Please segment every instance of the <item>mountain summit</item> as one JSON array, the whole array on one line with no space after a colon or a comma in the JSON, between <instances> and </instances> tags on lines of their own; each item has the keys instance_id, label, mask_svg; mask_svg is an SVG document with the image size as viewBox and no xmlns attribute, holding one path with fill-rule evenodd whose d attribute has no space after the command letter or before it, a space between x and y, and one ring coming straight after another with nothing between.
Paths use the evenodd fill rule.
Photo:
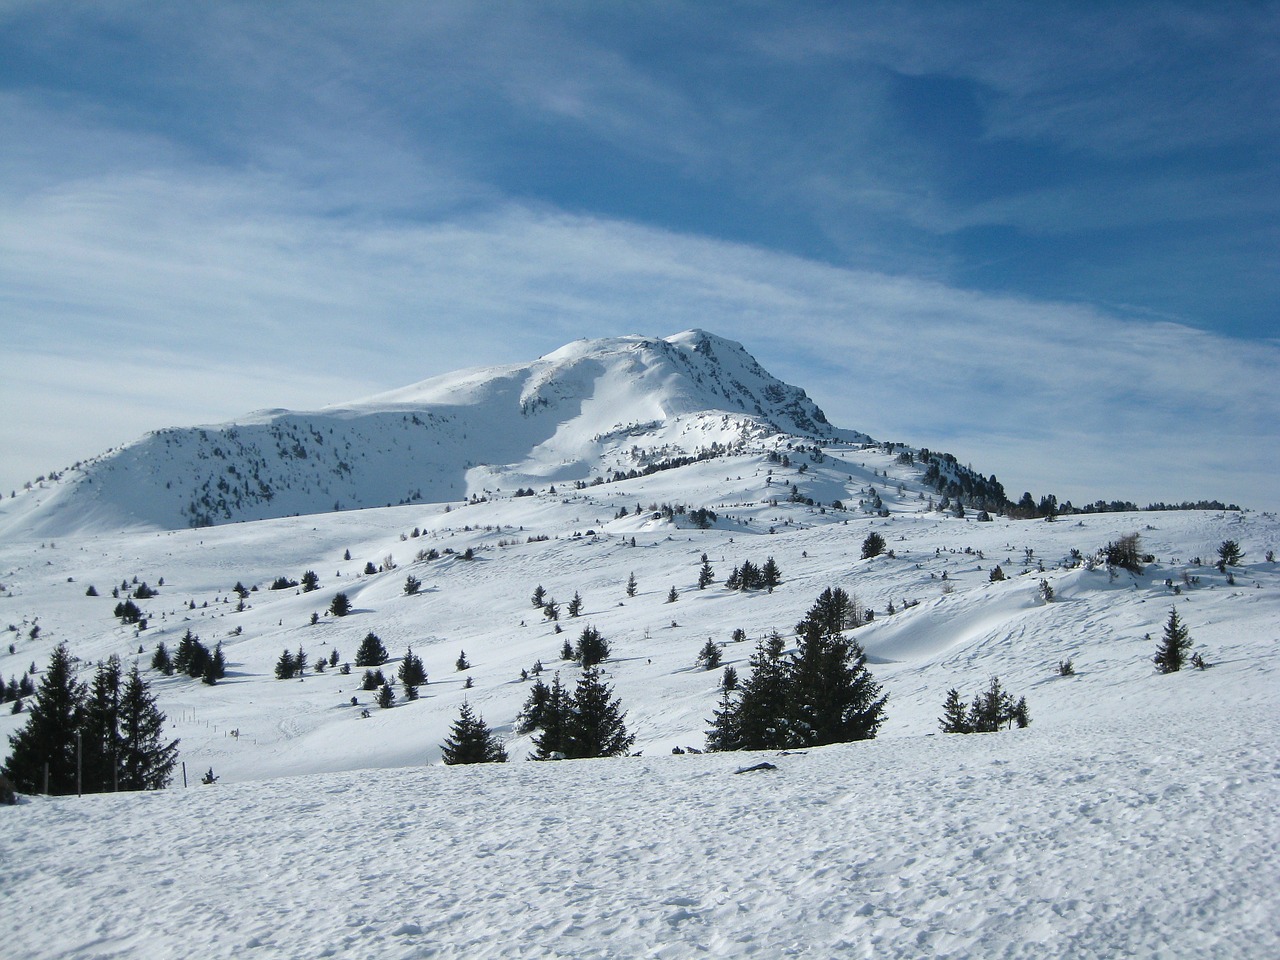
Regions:
<instances>
[{"instance_id":1,"label":"mountain summit","mask_svg":"<svg viewBox=\"0 0 1280 960\"><path fill-rule=\"evenodd\" d=\"M660 340L637 336L575 341L532 362L450 373L365 399L309 412L270 410L220 425L163 429L65 472L2 507L0 533L40 536L135 526L169 529L423 501L439 502L560 484L595 483L670 459L741 449L749 441L777 434L826 439L868 439L861 434L835 429L803 390L774 378L738 343L695 329Z\"/></svg>"}]
</instances>

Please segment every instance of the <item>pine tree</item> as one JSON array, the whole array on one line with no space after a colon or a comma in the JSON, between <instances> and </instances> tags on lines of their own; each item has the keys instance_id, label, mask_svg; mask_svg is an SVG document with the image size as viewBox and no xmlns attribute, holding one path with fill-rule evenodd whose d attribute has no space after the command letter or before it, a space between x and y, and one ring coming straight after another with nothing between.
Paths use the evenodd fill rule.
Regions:
<instances>
[{"instance_id":1,"label":"pine tree","mask_svg":"<svg viewBox=\"0 0 1280 960\"><path fill-rule=\"evenodd\" d=\"M612 697L612 689L601 679L597 669L587 669L576 686L567 720L566 757L570 759L608 757L627 754L634 741L634 736L627 733L625 725L625 714L618 699Z\"/></svg>"},{"instance_id":2,"label":"pine tree","mask_svg":"<svg viewBox=\"0 0 1280 960\"><path fill-rule=\"evenodd\" d=\"M706 748L710 751L726 751L742 749L741 735L738 726L739 709L732 697L730 689L726 687L723 691L720 702L710 722L711 727L706 734Z\"/></svg>"},{"instance_id":3,"label":"pine tree","mask_svg":"<svg viewBox=\"0 0 1280 960\"><path fill-rule=\"evenodd\" d=\"M157 645L150 667L167 676L171 676L176 671L166 646L162 640Z\"/></svg>"},{"instance_id":4,"label":"pine tree","mask_svg":"<svg viewBox=\"0 0 1280 960\"><path fill-rule=\"evenodd\" d=\"M712 670L719 666L721 661L721 654L719 646L709 637L701 649L697 657L695 662L701 666L706 670Z\"/></svg>"},{"instance_id":5,"label":"pine tree","mask_svg":"<svg viewBox=\"0 0 1280 960\"><path fill-rule=\"evenodd\" d=\"M572 618L580 616L582 609L583 601L579 593L575 590L575 594L567 606L568 615Z\"/></svg>"},{"instance_id":6,"label":"pine tree","mask_svg":"<svg viewBox=\"0 0 1280 960\"><path fill-rule=\"evenodd\" d=\"M202 683L209 685L214 685L225 676L226 665L221 642L216 645L214 653L207 657L202 677Z\"/></svg>"},{"instance_id":7,"label":"pine tree","mask_svg":"<svg viewBox=\"0 0 1280 960\"><path fill-rule=\"evenodd\" d=\"M421 587L421 581L412 574L409 574L406 578L403 591L406 596L412 596L417 594Z\"/></svg>"},{"instance_id":8,"label":"pine tree","mask_svg":"<svg viewBox=\"0 0 1280 960\"><path fill-rule=\"evenodd\" d=\"M443 760L446 765L505 762L509 759L501 743L488 727L482 717L475 714L465 700L460 708L459 719L452 724L451 735L441 747Z\"/></svg>"},{"instance_id":9,"label":"pine tree","mask_svg":"<svg viewBox=\"0 0 1280 960\"><path fill-rule=\"evenodd\" d=\"M885 549L885 542L882 536L876 532L871 532L864 540L862 544L861 555L861 559L869 559L880 555Z\"/></svg>"},{"instance_id":10,"label":"pine tree","mask_svg":"<svg viewBox=\"0 0 1280 960\"><path fill-rule=\"evenodd\" d=\"M584 669L593 667L607 659L611 652L610 644L604 636L592 626L585 627L580 635L572 656Z\"/></svg>"},{"instance_id":11,"label":"pine tree","mask_svg":"<svg viewBox=\"0 0 1280 960\"><path fill-rule=\"evenodd\" d=\"M736 669L731 665L727 665L724 669L722 676L721 685L725 691L732 691L737 689L738 683L738 675Z\"/></svg>"},{"instance_id":12,"label":"pine tree","mask_svg":"<svg viewBox=\"0 0 1280 960\"><path fill-rule=\"evenodd\" d=\"M552 621L558 621L559 617L559 604L552 598L547 598L542 606L544 617Z\"/></svg>"},{"instance_id":13,"label":"pine tree","mask_svg":"<svg viewBox=\"0 0 1280 960\"><path fill-rule=\"evenodd\" d=\"M772 749L787 746L786 717L789 695L786 665L782 657L781 637L776 644L769 638L760 640L749 661L752 673L742 684L734 715L727 723L731 723L740 749Z\"/></svg>"},{"instance_id":14,"label":"pine tree","mask_svg":"<svg viewBox=\"0 0 1280 960\"><path fill-rule=\"evenodd\" d=\"M466 656L465 651L460 651L459 656L455 662L455 666L458 672L470 669L471 665Z\"/></svg>"},{"instance_id":15,"label":"pine tree","mask_svg":"<svg viewBox=\"0 0 1280 960\"><path fill-rule=\"evenodd\" d=\"M562 647L560 653L560 659L568 661L575 659L575 653L572 644L567 636L562 643Z\"/></svg>"},{"instance_id":16,"label":"pine tree","mask_svg":"<svg viewBox=\"0 0 1280 960\"><path fill-rule=\"evenodd\" d=\"M541 608L545 602L546 592L544 587L540 584L535 587L532 596L532 603L535 608Z\"/></svg>"},{"instance_id":17,"label":"pine tree","mask_svg":"<svg viewBox=\"0 0 1280 960\"><path fill-rule=\"evenodd\" d=\"M760 571L761 585L771 593L781 582L780 571L773 557L769 556L766 560Z\"/></svg>"},{"instance_id":18,"label":"pine tree","mask_svg":"<svg viewBox=\"0 0 1280 960\"><path fill-rule=\"evenodd\" d=\"M626 587L626 594L628 598L633 598L636 594L638 586L634 572L630 572Z\"/></svg>"},{"instance_id":19,"label":"pine tree","mask_svg":"<svg viewBox=\"0 0 1280 960\"><path fill-rule=\"evenodd\" d=\"M292 653L285 648L280 656L275 667L274 672L277 679L282 680L292 679L295 675L297 671L297 666Z\"/></svg>"},{"instance_id":20,"label":"pine tree","mask_svg":"<svg viewBox=\"0 0 1280 960\"><path fill-rule=\"evenodd\" d=\"M313 592L319 588L319 579L317 574L311 570L306 570L301 578L302 592Z\"/></svg>"},{"instance_id":21,"label":"pine tree","mask_svg":"<svg viewBox=\"0 0 1280 960\"><path fill-rule=\"evenodd\" d=\"M389 660L389 654L379 637L371 630L362 641L356 653L354 662L356 666L379 666Z\"/></svg>"},{"instance_id":22,"label":"pine tree","mask_svg":"<svg viewBox=\"0 0 1280 960\"><path fill-rule=\"evenodd\" d=\"M714 574L710 563L707 559L704 553L703 559L698 578L698 589L704 589L709 585L714 582Z\"/></svg>"},{"instance_id":23,"label":"pine tree","mask_svg":"<svg viewBox=\"0 0 1280 960\"><path fill-rule=\"evenodd\" d=\"M836 630L823 630L818 621L808 621L789 671L789 710L792 732L804 746L872 739L883 720L883 712L887 697L867 669L865 655L857 642Z\"/></svg>"},{"instance_id":24,"label":"pine tree","mask_svg":"<svg viewBox=\"0 0 1280 960\"><path fill-rule=\"evenodd\" d=\"M1014 704L1011 694L1004 690L997 676L991 676L987 691L977 696L971 705L968 716L968 722L972 732L979 733L998 731L1003 724L1011 720L1013 716Z\"/></svg>"},{"instance_id":25,"label":"pine tree","mask_svg":"<svg viewBox=\"0 0 1280 960\"><path fill-rule=\"evenodd\" d=\"M158 708L153 694L135 666L127 677L121 702L120 727L122 745L120 760L120 790L158 790L167 787L177 760L178 739L167 742L163 740L163 725L166 717Z\"/></svg>"},{"instance_id":26,"label":"pine tree","mask_svg":"<svg viewBox=\"0 0 1280 960\"><path fill-rule=\"evenodd\" d=\"M568 722L571 708L570 697L563 687L558 672L554 677L546 699L541 706L539 728L541 732L533 738L534 752L530 755L530 759L541 760L559 759L568 755Z\"/></svg>"},{"instance_id":27,"label":"pine tree","mask_svg":"<svg viewBox=\"0 0 1280 960\"><path fill-rule=\"evenodd\" d=\"M517 733L521 735L526 735L543 726L543 710L546 704L551 697L551 689L540 679L536 679L526 700L516 720L515 728Z\"/></svg>"},{"instance_id":28,"label":"pine tree","mask_svg":"<svg viewBox=\"0 0 1280 960\"><path fill-rule=\"evenodd\" d=\"M1192 641L1187 628L1181 621L1175 608L1171 609L1170 614L1165 626L1162 641L1153 659L1159 673L1179 672L1185 664L1187 656L1192 646Z\"/></svg>"},{"instance_id":29,"label":"pine tree","mask_svg":"<svg viewBox=\"0 0 1280 960\"><path fill-rule=\"evenodd\" d=\"M11 753L3 768L4 773L18 792L33 794L44 791L44 769L47 762L49 794L57 796L73 793L76 789L76 733L83 719L85 688L77 679L74 666L65 645L59 645L53 652L28 711L29 717L25 727L10 737Z\"/></svg>"},{"instance_id":30,"label":"pine tree","mask_svg":"<svg viewBox=\"0 0 1280 960\"><path fill-rule=\"evenodd\" d=\"M677 601L679 597L678 592L674 584L670 589L666 601L668 603L673 603Z\"/></svg>"},{"instance_id":31,"label":"pine tree","mask_svg":"<svg viewBox=\"0 0 1280 960\"><path fill-rule=\"evenodd\" d=\"M121 661L114 653L107 661L100 663L90 686L82 721L83 790L90 793L111 791L117 787L121 747L120 719L121 711Z\"/></svg>"},{"instance_id":32,"label":"pine tree","mask_svg":"<svg viewBox=\"0 0 1280 960\"><path fill-rule=\"evenodd\" d=\"M396 698L395 692L389 682L384 682L378 691L376 698L377 705L381 708L388 709L394 706Z\"/></svg>"},{"instance_id":33,"label":"pine tree","mask_svg":"<svg viewBox=\"0 0 1280 960\"><path fill-rule=\"evenodd\" d=\"M409 648L401 664L397 675L405 694L406 699L410 701L418 699L418 688L428 682L427 674L421 659L414 654L411 648Z\"/></svg>"},{"instance_id":34,"label":"pine tree","mask_svg":"<svg viewBox=\"0 0 1280 960\"><path fill-rule=\"evenodd\" d=\"M956 688L951 688L948 692L943 708L945 712L939 720L942 732L966 734L973 732L969 726L968 717L968 707Z\"/></svg>"}]
</instances>

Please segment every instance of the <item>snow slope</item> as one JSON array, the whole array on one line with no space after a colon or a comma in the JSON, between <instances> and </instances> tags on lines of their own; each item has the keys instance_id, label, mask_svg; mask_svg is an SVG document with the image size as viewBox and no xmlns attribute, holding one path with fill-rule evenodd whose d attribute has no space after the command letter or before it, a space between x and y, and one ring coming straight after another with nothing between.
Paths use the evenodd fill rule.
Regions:
<instances>
[{"instance_id":1,"label":"snow slope","mask_svg":"<svg viewBox=\"0 0 1280 960\"><path fill-rule=\"evenodd\" d=\"M146 667L157 641L174 648L187 628L225 649L231 671L216 687L148 672L192 782L158 794L33 800L0 811L0 917L28 919L6 924L5 953L50 958L207 956L576 957L794 956L1231 957L1277 955L1280 811L1280 571L1265 555L1280 542L1280 520L1268 513L1167 512L982 523L931 512L921 470L888 448L829 437L816 454L811 441L768 432L712 458L630 479L523 495L480 485L474 498L213 526L51 535L36 526L0 539L0 623L14 626L0 650L0 676L18 676L64 641L89 670L112 652ZM792 646L794 625L826 586L844 586L876 615L855 632L891 700L878 740L787 755L672 755L673 747L701 747L721 679L693 662L708 636L741 673L756 641L776 628ZM558 650L590 623L613 643L608 675L643 757L461 769L439 766L440 748L464 698L504 737L514 762L531 750L512 725L530 687L520 676L538 660L571 684L577 673ZM285 683L271 674L282 649L349 661L369 630L399 659L411 645L431 675L420 700L380 711L352 676L330 670ZM937 719L949 687L971 698L995 675L1030 704L1031 728L970 737L939 735ZM1173 605L1213 668L1159 676L1149 660ZM1070 563L1131 532L1156 559L1140 576ZM113 619L111 589L137 579L161 586L142 633ZM726 591L722 582L734 565L773 556L784 581L773 593ZM731 413L664 421L670 450L690 450ZM562 603L581 593L584 616L548 622L529 601L537 584ZM1238 540L1245 562L1224 574L1209 564L1223 539ZM268 590L272 579L317 571L319 591ZM874 529L893 553L861 560L861 541ZM710 529L695 529L686 512L700 506L717 513ZM339 590L354 602L345 619L324 613ZM705 552L717 583L698 591L696 577ZM26 720L0 711L0 739ZM408 573L424 583L418 596L403 594ZM255 589L237 610L236 581ZM778 770L736 774L763 759ZM197 783L210 766L221 782ZM997 562L1010 579L989 581Z\"/></svg>"}]
</instances>

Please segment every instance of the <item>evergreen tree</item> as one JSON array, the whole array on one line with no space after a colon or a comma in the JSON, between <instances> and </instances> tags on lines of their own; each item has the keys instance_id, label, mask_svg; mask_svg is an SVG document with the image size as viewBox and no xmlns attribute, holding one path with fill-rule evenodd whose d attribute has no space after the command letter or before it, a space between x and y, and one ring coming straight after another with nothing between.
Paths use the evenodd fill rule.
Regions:
<instances>
[{"instance_id":1,"label":"evergreen tree","mask_svg":"<svg viewBox=\"0 0 1280 960\"><path fill-rule=\"evenodd\" d=\"M738 675L736 669L731 665L727 665L724 669L722 676L721 685L724 690L729 691L736 690L738 685Z\"/></svg>"},{"instance_id":2,"label":"evergreen tree","mask_svg":"<svg viewBox=\"0 0 1280 960\"><path fill-rule=\"evenodd\" d=\"M535 608L542 608L545 601L546 593L545 588L540 584L535 587L532 596L532 603Z\"/></svg>"},{"instance_id":3,"label":"evergreen tree","mask_svg":"<svg viewBox=\"0 0 1280 960\"><path fill-rule=\"evenodd\" d=\"M1244 555L1238 542L1234 540L1224 540L1218 548L1219 561L1218 566L1219 570L1225 572L1226 566L1237 566L1241 564Z\"/></svg>"},{"instance_id":4,"label":"evergreen tree","mask_svg":"<svg viewBox=\"0 0 1280 960\"><path fill-rule=\"evenodd\" d=\"M583 674L576 687L566 721L567 731L565 756L570 759L605 757L626 755L634 741L634 736L627 733L625 725L625 714L618 699L612 697L612 689L601 679L597 669L587 669Z\"/></svg>"},{"instance_id":5,"label":"evergreen tree","mask_svg":"<svg viewBox=\"0 0 1280 960\"><path fill-rule=\"evenodd\" d=\"M379 666L389 659L388 652L379 637L371 630L362 641L355 656L355 666Z\"/></svg>"},{"instance_id":6,"label":"evergreen tree","mask_svg":"<svg viewBox=\"0 0 1280 960\"><path fill-rule=\"evenodd\" d=\"M548 694L541 707L539 728L541 732L533 738L534 752L530 755L530 759L541 760L558 759L568 755L568 721L571 708L570 697L563 687L558 672L554 677Z\"/></svg>"},{"instance_id":7,"label":"evergreen tree","mask_svg":"<svg viewBox=\"0 0 1280 960\"><path fill-rule=\"evenodd\" d=\"M887 697L866 667L866 658L859 644L836 630L824 630L818 620L810 620L801 636L798 650L789 667L789 710L793 735L805 746L873 739L881 722Z\"/></svg>"},{"instance_id":8,"label":"evergreen tree","mask_svg":"<svg viewBox=\"0 0 1280 960\"><path fill-rule=\"evenodd\" d=\"M173 675L175 669L171 658L166 646L162 640L157 645L150 667L167 676Z\"/></svg>"},{"instance_id":9,"label":"evergreen tree","mask_svg":"<svg viewBox=\"0 0 1280 960\"><path fill-rule=\"evenodd\" d=\"M107 661L100 663L90 686L82 721L83 790L90 793L111 791L117 787L121 747L120 717L121 713L121 660L113 653Z\"/></svg>"},{"instance_id":10,"label":"evergreen tree","mask_svg":"<svg viewBox=\"0 0 1280 960\"><path fill-rule=\"evenodd\" d=\"M781 583L780 571L773 557L769 556L766 560L760 571L761 585L770 592Z\"/></svg>"},{"instance_id":11,"label":"evergreen tree","mask_svg":"<svg viewBox=\"0 0 1280 960\"><path fill-rule=\"evenodd\" d=\"M48 763L48 786L50 795L66 795L76 791L76 733L83 719L85 688L77 679L74 666L65 645L59 645L52 653L49 665L29 706L27 725L9 738L11 753L2 770L17 791L29 794L44 792L44 764Z\"/></svg>"},{"instance_id":12,"label":"evergreen tree","mask_svg":"<svg viewBox=\"0 0 1280 960\"><path fill-rule=\"evenodd\" d=\"M524 704L516 720L515 728L517 733L521 735L526 735L543 726L543 708L551 697L551 689L540 679L536 679Z\"/></svg>"},{"instance_id":13,"label":"evergreen tree","mask_svg":"<svg viewBox=\"0 0 1280 960\"><path fill-rule=\"evenodd\" d=\"M1192 644L1188 629L1181 621L1175 606L1171 610L1165 626L1161 643L1153 659L1159 673L1169 673L1181 670L1185 663Z\"/></svg>"},{"instance_id":14,"label":"evergreen tree","mask_svg":"<svg viewBox=\"0 0 1280 960\"><path fill-rule=\"evenodd\" d=\"M351 607L350 601L346 593L340 592L333 597L328 611L335 617L344 617L350 613Z\"/></svg>"},{"instance_id":15,"label":"evergreen tree","mask_svg":"<svg viewBox=\"0 0 1280 960\"><path fill-rule=\"evenodd\" d=\"M870 532L862 543L861 554L862 559L869 559L880 555L885 549L885 542L882 536L876 532Z\"/></svg>"},{"instance_id":16,"label":"evergreen tree","mask_svg":"<svg viewBox=\"0 0 1280 960\"><path fill-rule=\"evenodd\" d=\"M122 747L120 761L120 790L159 790L168 786L177 758L177 738L166 743L163 738L163 725L166 717L158 708L149 686L141 677L135 665L126 679L121 701L120 726Z\"/></svg>"},{"instance_id":17,"label":"evergreen tree","mask_svg":"<svg viewBox=\"0 0 1280 960\"><path fill-rule=\"evenodd\" d=\"M455 666L458 672L470 669L471 665L466 656L465 651L460 651L459 656L455 662Z\"/></svg>"},{"instance_id":18,"label":"evergreen tree","mask_svg":"<svg viewBox=\"0 0 1280 960\"><path fill-rule=\"evenodd\" d=\"M719 666L721 661L721 654L719 646L709 637L701 649L697 657L695 662L707 670L712 670Z\"/></svg>"},{"instance_id":19,"label":"evergreen tree","mask_svg":"<svg viewBox=\"0 0 1280 960\"><path fill-rule=\"evenodd\" d=\"M675 586L673 585L670 589L666 601L668 603L673 603L677 601L679 596Z\"/></svg>"},{"instance_id":20,"label":"evergreen tree","mask_svg":"<svg viewBox=\"0 0 1280 960\"><path fill-rule=\"evenodd\" d=\"M313 592L319 588L319 579L317 574L312 570L306 570L301 578L302 592Z\"/></svg>"},{"instance_id":21,"label":"evergreen tree","mask_svg":"<svg viewBox=\"0 0 1280 960\"><path fill-rule=\"evenodd\" d=\"M796 628L797 634L804 635L810 624L814 625L822 636L829 636L838 632L861 625L862 621L861 611L856 600L840 588L826 588Z\"/></svg>"},{"instance_id":22,"label":"evergreen tree","mask_svg":"<svg viewBox=\"0 0 1280 960\"><path fill-rule=\"evenodd\" d=\"M713 713L711 728L706 734L706 748L710 751L727 751L743 749L739 725L739 705L733 701L730 689L726 687L723 691L719 705Z\"/></svg>"},{"instance_id":23,"label":"evergreen tree","mask_svg":"<svg viewBox=\"0 0 1280 960\"><path fill-rule=\"evenodd\" d=\"M999 564L997 564L991 569L989 576L989 582L998 582L1006 580L1006 576Z\"/></svg>"},{"instance_id":24,"label":"evergreen tree","mask_svg":"<svg viewBox=\"0 0 1280 960\"><path fill-rule=\"evenodd\" d=\"M406 578L403 591L406 596L412 596L417 594L421 587L421 581L412 574L409 574Z\"/></svg>"},{"instance_id":25,"label":"evergreen tree","mask_svg":"<svg viewBox=\"0 0 1280 960\"><path fill-rule=\"evenodd\" d=\"M460 708L459 719L453 723L450 736L441 747L443 760L446 765L505 762L509 759L501 743L482 718L473 712L465 700Z\"/></svg>"},{"instance_id":26,"label":"evergreen tree","mask_svg":"<svg viewBox=\"0 0 1280 960\"><path fill-rule=\"evenodd\" d=\"M329 659L330 667L336 667L341 659L338 651L335 647L331 652Z\"/></svg>"},{"instance_id":27,"label":"evergreen tree","mask_svg":"<svg viewBox=\"0 0 1280 960\"><path fill-rule=\"evenodd\" d=\"M781 644L762 638L750 659L751 674L741 685L741 692L736 704L735 715L723 721L731 727L738 746L734 749L773 749L787 746L786 717L789 695L786 665L783 660Z\"/></svg>"},{"instance_id":28,"label":"evergreen tree","mask_svg":"<svg viewBox=\"0 0 1280 960\"><path fill-rule=\"evenodd\" d=\"M997 676L991 676L988 690L976 697L969 709L968 722L971 732L980 733L998 731L1002 725L1012 719L1015 705L1011 695L1002 686Z\"/></svg>"},{"instance_id":29,"label":"evergreen tree","mask_svg":"<svg viewBox=\"0 0 1280 960\"><path fill-rule=\"evenodd\" d=\"M740 568L736 565L732 570L730 574L726 579L724 585L727 590L738 591L742 586L742 582Z\"/></svg>"},{"instance_id":30,"label":"evergreen tree","mask_svg":"<svg viewBox=\"0 0 1280 960\"><path fill-rule=\"evenodd\" d=\"M567 606L568 615L573 619L581 615L583 601L579 593L575 590L575 594Z\"/></svg>"},{"instance_id":31,"label":"evergreen tree","mask_svg":"<svg viewBox=\"0 0 1280 960\"><path fill-rule=\"evenodd\" d=\"M567 636L563 641L560 653L560 659L568 661L576 659L573 646Z\"/></svg>"},{"instance_id":32,"label":"evergreen tree","mask_svg":"<svg viewBox=\"0 0 1280 960\"><path fill-rule=\"evenodd\" d=\"M297 666L293 655L289 650L285 649L280 656L274 670L276 678L280 680L285 680L292 679L297 671Z\"/></svg>"},{"instance_id":33,"label":"evergreen tree","mask_svg":"<svg viewBox=\"0 0 1280 960\"><path fill-rule=\"evenodd\" d=\"M412 701L418 699L418 688L428 682L427 674L421 659L414 654L410 647L402 662L398 672L398 678L402 686L407 700Z\"/></svg>"},{"instance_id":34,"label":"evergreen tree","mask_svg":"<svg viewBox=\"0 0 1280 960\"><path fill-rule=\"evenodd\" d=\"M634 572L630 572L626 587L626 594L628 598L633 598L636 594L638 586Z\"/></svg>"},{"instance_id":35,"label":"evergreen tree","mask_svg":"<svg viewBox=\"0 0 1280 960\"><path fill-rule=\"evenodd\" d=\"M966 734L971 733L968 721L968 707L956 688L951 688L948 692L943 708L945 712L939 720L942 732Z\"/></svg>"},{"instance_id":36,"label":"evergreen tree","mask_svg":"<svg viewBox=\"0 0 1280 960\"><path fill-rule=\"evenodd\" d=\"M611 652L610 644L600 632L592 626L588 626L581 632L572 658L578 661L584 669L593 667L607 659Z\"/></svg>"},{"instance_id":37,"label":"evergreen tree","mask_svg":"<svg viewBox=\"0 0 1280 960\"><path fill-rule=\"evenodd\" d=\"M396 696L394 690L389 682L384 682L380 688L376 697L377 705L381 708L388 709L394 706Z\"/></svg>"},{"instance_id":38,"label":"evergreen tree","mask_svg":"<svg viewBox=\"0 0 1280 960\"><path fill-rule=\"evenodd\" d=\"M226 668L225 657L222 650L222 645L220 641L216 646L214 652L207 657L202 676L202 683L209 685L214 685L225 676Z\"/></svg>"},{"instance_id":39,"label":"evergreen tree","mask_svg":"<svg viewBox=\"0 0 1280 960\"><path fill-rule=\"evenodd\" d=\"M698 589L704 589L709 585L714 582L714 573L710 563L705 554L704 555L698 578Z\"/></svg>"}]
</instances>

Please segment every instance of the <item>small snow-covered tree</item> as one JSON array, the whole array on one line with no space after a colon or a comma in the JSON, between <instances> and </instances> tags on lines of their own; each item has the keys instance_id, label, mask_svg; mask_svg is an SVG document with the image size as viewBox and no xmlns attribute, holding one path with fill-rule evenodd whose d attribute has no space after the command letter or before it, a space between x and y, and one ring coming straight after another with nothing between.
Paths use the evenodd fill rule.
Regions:
<instances>
[{"instance_id":1,"label":"small snow-covered tree","mask_svg":"<svg viewBox=\"0 0 1280 960\"><path fill-rule=\"evenodd\" d=\"M389 660L389 654L379 637L371 631L365 636L358 649L354 661L356 666L379 666Z\"/></svg>"},{"instance_id":2,"label":"small snow-covered tree","mask_svg":"<svg viewBox=\"0 0 1280 960\"><path fill-rule=\"evenodd\" d=\"M1182 622L1175 607L1171 609L1159 647L1153 659L1159 673L1179 672L1185 664L1187 656L1193 644L1188 629Z\"/></svg>"},{"instance_id":3,"label":"small snow-covered tree","mask_svg":"<svg viewBox=\"0 0 1280 960\"><path fill-rule=\"evenodd\" d=\"M712 670L719 666L721 661L721 652L719 647L712 638L708 638L700 650L695 662L706 670Z\"/></svg>"},{"instance_id":4,"label":"small snow-covered tree","mask_svg":"<svg viewBox=\"0 0 1280 960\"><path fill-rule=\"evenodd\" d=\"M464 701L460 707L459 718L453 723L450 736L441 747L443 761L446 765L506 762L508 757L501 743L489 728L481 716L474 713L468 702Z\"/></svg>"}]
</instances>

